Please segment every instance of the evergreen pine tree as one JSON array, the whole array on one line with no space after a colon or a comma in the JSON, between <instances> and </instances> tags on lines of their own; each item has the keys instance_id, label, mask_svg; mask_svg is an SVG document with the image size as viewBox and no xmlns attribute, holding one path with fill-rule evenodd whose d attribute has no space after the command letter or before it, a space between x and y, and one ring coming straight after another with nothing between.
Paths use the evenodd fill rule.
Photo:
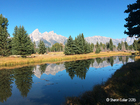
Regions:
<instances>
[{"instance_id":1,"label":"evergreen pine tree","mask_svg":"<svg viewBox=\"0 0 140 105\"><path fill-rule=\"evenodd\" d=\"M96 46L96 48L100 47L99 43L97 41Z\"/></svg>"},{"instance_id":2,"label":"evergreen pine tree","mask_svg":"<svg viewBox=\"0 0 140 105\"><path fill-rule=\"evenodd\" d=\"M100 47L104 46L103 45L101 41L100 43Z\"/></svg>"},{"instance_id":3,"label":"evergreen pine tree","mask_svg":"<svg viewBox=\"0 0 140 105\"><path fill-rule=\"evenodd\" d=\"M15 55L23 55L23 56L32 54L33 52L33 42L32 44L31 40L28 35L23 26L21 28L21 25L18 29L17 25L14 30L13 37L14 35L12 42L12 53Z\"/></svg>"},{"instance_id":4,"label":"evergreen pine tree","mask_svg":"<svg viewBox=\"0 0 140 105\"><path fill-rule=\"evenodd\" d=\"M7 40L8 44L7 46L8 50L8 53L6 54L11 55L12 55L12 38L8 38Z\"/></svg>"},{"instance_id":5,"label":"evergreen pine tree","mask_svg":"<svg viewBox=\"0 0 140 105\"><path fill-rule=\"evenodd\" d=\"M126 50L128 50L128 45L126 41L124 42Z\"/></svg>"},{"instance_id":6,"label":"evergreen pine tree","mask_svg":"<svg viewBox=\"0 0 140 105\"><path fill-rule=\"evenodd\" d=\"M137 46L138 42L137 40L134 40L133 45L134 50L136 51L137 50Z\"/></svg>"},{"instance_id":7,"label":"evergreen pine tree","mask_svg":"<svg viewBox=\"0 0 140 105\"><path fill-rule=\"evenodd\" d=\"M82 35L78 35L76 39L77 40L76 43L78 54L83 54L84 53L83 48L83 42L81 36Z\"/></svg>"},{"instance_id":8,"label":"evergreen pine tree","mask_svg":"<svg viewBox=\"0 0 140 105\"><path fill-rule=\"evenodd\" d=\"M85 53L87 48L86 47L86 41L85 41L83 33L82 32L81 38L82 36L82 45L83 43L82 49L82 53Z\"/></svg>"},{"instance_id":9,"label":"evergreen pine tree","mask_svg":"<svg viewBox=\"0 0 140 105\"><path fill-rule=\"evenodd\" d=\"M64 53L66 55L70 55L71 54L69 49L67 45L67 43L65 44Z\"/></svg>"},{"instance_id":10,"label":"evergreen pine tree","mask_svg":"<svg viewBox=\"0 0 140 105\"><path fill-rule=\"evenodd\" d=\"M76 52L77 48L77 47L74 40L71 46L72 48L73 53L72 51L72 54L77 54L77 50Z\"/></svg>"},{"instance_id":11,"label":"evergreen pine tree","mask_svg":"<svg viewBox=\"0 0 140 105\"><path fill-rule=\"evenodd\" d=\"M91 52L91 47L89 43L87 42L85 42L85 52L86 54Z\"/></svg>"},{"instance_id":12,"label":"evergreen pine tree","mask_svg":"<svg viewBox=\"0 0 140 105\"><path fill-rule=\"evenodd\" d=\"M46 48L44 42L40 40L38 47L39 47L39 54L44 54L46 52Z\"/></svg>"},{"instance_id":13,"label":"evergreen pine tree","mask_svg":"<svg viewBox=\"0 0 140 105\"><path fill-rule=\"evenodd\" d=\"M66 53L66 55L72 55L77 54L77 48L75 42L72 38L73 37L69 37L70 39L66 45L65 46L66 48L64 53Z\"/></svg>"},{"instance_id":14,"label":"evergreen pine tree","mask_svg":"<svg viewBox=\"0 0 140 105\"><path fill-rule=\"evenodd\" d=\"M69 37L66 44L65 45L65 49L64 53L65 55L76 54L81 54L93 52L94 44L90 45L89 43L85 41L84 36L85 35L82 34L78 35L77 38L76 36L74 41L71 36Z\"/></svg>"},{"instance_id":15,"label":"evergreen pine tree","mask_svg":"<svg viewBox=\"0 0 140 105\"><path fill-rule=\"evenodd\" d=\"M31 47L32 51L31 49L31 54L35 54L36 53L35 49L36 50L34 46L36 46L33 44L35 43L30 40L31 42Z\"/></svg>"},{"instance_id":16,"label":"evergreen pine tree","mask_svg":"<svg viewBox=\"0 0 140 105\"><path fill-rule=\"evenodd\" d=\"M109 48L112 52L113 50L113 44L112 39L110 39L109 44Z\"/></svg>"},{"instance_id":17,"label":"evergreen pine tree","mask_svg":"<svg viewBox=\"0 0 140 105\"><path fill-rule=\"evenodd\" d=\"M75 54L78 54L78 46L77 39L76 36L74 41L76 49L75 50Z\"/></svg>"},{"instance_id":18,"label":"evergreen pine tree","mask_svg":"<svg viewBox=\"0 0 140 105\"><path fill-rule=\"evenodd\" d=\"M119 51L123 49L122 48L121 43L118 44L118 49Z\"/></svg>"},{"instance_id":19,"label":"evergreen pine tree","mask_svg":"<svg viewBox=\"0 0 140 105\"><path fill-rule=\"evenodd\" d=\"M85 44L82 43L85 43L83 39L82 35L78 35L77 37L77 41L79 52L79 54L83 54L85 51Z\"/></svg>"},{"instance_id":20,"label":"evergreen pine tree","mask_svg":"<svg viewBox=\"0 0 140 105\"><path fill-rule=\"evenodd\" d=\"M129 49L129 50L133 50L134 49L132 44L131 46L130 44Z\"/></svg>"},{"instance_id":21,"label":"evergreen pine tree","mask_svg":"<svg viewBox=\"0 0 140 105\"><path fill-rule=\"evenodd\" d=\"M107 51L107 47L105 43L103 46L105 53Z\"/></svg>"},{"instance_id":22,"label":"evergreen pine tree","mask_svg":"<svg viewBox=\"0 0 140 105\"><path fill-rule=\"evenodd\" d=\"M73 47L72 49L73 44L73 40L71 36L71 34L68 39L66 44L65 45L65 52L64 50L65 55L69 55L74 54Z\"/></svg>"},{"instance_id":23,"label":"evergreen pine tree","mask_svg":"<svg viewBox=\"0 0 140 105\"><path fill-rule=\"evenodd\" d=\"M135 42L133 45L134 50L137 51L137 46Z\"/></svg>"},{"instance_id":24,"label":"evergreen pine tree","mask_svg":"<svg viewBox=\"0 0 140 105\"><path fill-rule=\"evenodd\" d=\"M100 51L101 50L100 47L99 43L97 41L96 45L96 49L97 47Z\"/></svg>"},{"instance_id":25,"label":"evergreen pine tree","mask_svg":"<svg viewBox=\"0 0 140 105\"><path fill-rule=\"evenodd\" d=\"M33 43L34 53L36 53L36 45L35 40Z\"/></svg>"},{"instance_id":26,"label":"evergreen pine tree","mask_svg":"<svg viewBox=\"0 0 140 105\"><path fill-rule=\"evenodd\" d=\"M98 42L96 44L96 49L95 53L100 53L101 49L100 50L100 46Z\"/></svg>"},{"instance_id":27,"label":"evergreen pine tree","mask_svg":"<svg viewBox=\"0 0 140 105\"><path fill-rule=\"evenodd\" d=\"M13 37L12 44L12 54L14 55L18 55L19 42L18 35L18 29L17 25L14 29Z\"/></svg>"},{"instance_id":28,"label":"evergreen pine tree","mask_svg":"<svg viewBox=\"0 0 140 105\"><path fill-rule=\"evenodd\" d=\"M109 43L107 41L106 45L107 51L109 48Z\"/></svg>"},{"instance_id":29,"label":"evergreen pine tree","mask_svg":"<svg viewBox=\"0 0 140 105\"><path fill-rule=\"evenodd\" d=\"M96 49L95 53L100 53L101 49L99 47L97 48Z\"/></svg>"},{"instance_id":30,"label":"evergreen pine tree","mask_svg":"<svg viewBox=\"0 0 140 105\"><path fill-rule=\"evenodd\" d=\"M93 52L94 46L94 44L92 42L90 46L91 48L90 47L91 51L89 52Z\"/></svg>"},{"instance_id":31,"label":"evergreen pine tree","mask_svg":"<svg viewBox=\"0 0 140 105\"><path fill-rule=\"evenodd\" d=\"M127 8L124 12L124 13L128 13L129 14L127 18L125 19L126 23L124 26L126 28L127 28L128 31L123 32L128 35L130 36L128 37L134 37L132 36L140 37L140 0L137 0L136 3L131 4L127 5Z\"/></svg>"},{"instance_id":32,"label":"evergreen pine tree","mask_svg":"<svg viewBox=\"0 0 140 105\"><path fill-rule=\"evenodd\" d=\"M0 55L5 56L9 55L8 54L8 47L7 49L8 45L8 40L7 42L8 38L9 34L8 35L7 29L8 23L8 19L4 17L3 16L1 13L0 18Z\"/></svg>"}]
</instances>

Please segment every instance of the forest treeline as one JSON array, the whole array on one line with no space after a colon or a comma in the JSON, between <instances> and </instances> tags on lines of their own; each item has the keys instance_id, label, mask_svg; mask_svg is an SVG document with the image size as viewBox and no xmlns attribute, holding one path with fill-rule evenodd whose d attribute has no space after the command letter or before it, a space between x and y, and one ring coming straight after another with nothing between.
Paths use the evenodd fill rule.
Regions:
<instances>
[{"instance_id":1,"label":"forest treeline","mask_svg":"<svg viewBox=\"0 0 140 105\"><path fill-rule=\"evenodd\" d=\"M109 51L134 51L134 50L136 51L140 49L140 44L138 43L140 40L140 39L136 40L135 39L132 45L127 45L129 44L125 41L124 43L123 41L116 46L114 45L112 39L108 40L110 41L105 44L101 43L103 42L98 43L100 42L96 42L95 46L93 43L88 43L84 38L83 32L82 34L78 35L75 39L74 41L70 35L69 37L66 44L65 43L65 48L64 53L67 55L80 54L84 54L92 52L99 53L100 53L100 51L104 52Z\"/></svg>"},{"instance_id":2,"label":"forest treeline","mask_svg":"<svg viewBox=\"0 0 140 105\"><path fill-rule=\"evenodd\" d=\"M91 52L100 53L100 51L116 51L135 50L139 50L140 48L137 40L136 39L132 45L128 45L127 42L122 42L118 44L118 46L113 45L112 39L111 39L105 44L104 45L101 41L100 44L98 41L95 45L92 43L88 43L84 38L84 37L83 33L78 35L73 41L73 39L70 35L69 37L66 44L64 45L61 43L56 43L50 47L46 47L44 42L40 40L40 41L37 47L36 44L36 43L31 41L31 40L24 27L25 26L17 26L14 28L13 37L10 37L10 36L7 29L8 29L8 19L6 18L1 14L0 17L0 55L3 56L16 55L20 55L24 56L25 55L29 55L37 53L42 54L46 53L51 52L63 51L65 55L83 54L86 54Z\"/></svg>"}]
</instances>

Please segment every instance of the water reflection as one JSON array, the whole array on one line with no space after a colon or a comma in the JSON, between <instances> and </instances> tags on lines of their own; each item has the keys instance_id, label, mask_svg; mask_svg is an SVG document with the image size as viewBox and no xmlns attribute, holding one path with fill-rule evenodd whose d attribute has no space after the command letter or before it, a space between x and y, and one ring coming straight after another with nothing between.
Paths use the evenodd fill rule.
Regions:
<instances>
[{"instance_id":1,"label":"water reflection","mask_svg":"<svg viewBox=\"0 0 140 105\"><path fill-rule=\"evenodd\" d=\"M42 75L45 71L47 66L47 64L42 64L44 65L40 65L39 69L41 72Z\"/></svg>"},{"instance_id":2,"label":"water reflection","mask_svg":"<svg viewBox=\"0 0 140 105\"><path fill-rule=\"evenodd\" d=\"M32 87L33 79L32 81L33 71L32 73L33 67L22 67L24 68L19 68L12 70L14 71L13 75L14 74L15 83L17 86L17 87L21 93L21 94L23 97L27 97L27 95L29 91Z\"/></svg>"},{"instance_id":3,"label":"water reflection","mask_svg":"<svg viewBox=\"0 0 140 105\"><path fill-rule=\"evenodd\" d=\"M99 68L110 66L113 66L113 64L119 64L123 63L124 64L128 62L128 61L131 62L134 60L134 56L121 56L117 57L113 57L103 58L99 58L84 60L74 61L62 63L53 64L37 65L34 69L33 71L35 75L39 78L40 78L43 73L49 75L49 74L54 75L60 71L62 71L66 69L66 71L69 75L71 79L73 79L75 75L80 78L83 79L85 79L86 75L87 72L90 67Z\"/></svg>"},{"instance_id":4,"label":"water reflection","mask_svg":"<svg viewBox=\"0 0 140 105\"><path fill-rule=\"evenodd\" d=\"M96 58L96 63L97 61L98 65L101 63L103 63L103 59L99 58Z\"/></svg>"},{"instance_id":5,"label":"water reflection","mask_svg":"<svg viewBox=\"0 0 140 105\"><path fill-rule=\"evenodd\" d=\"M140 80L140 60L135 62L134 62L124 65L119 69L103 84L99 84L94 86L92 90L84 92L83 94L78 97L67 97L66 99L66 103L64 104L68 105L72 104L72 105L76 104L75 105L111 105L139 105L140 103L140 84L139 86ZM120 59L122 62L126 61L126 62L128 61L128 57L119 57L119 61ZM114 101L111 99L121 99L117 101L114 100ZM106 100L108 96L108 101L106 101ZM125 58L127 59L124 59Z\"/></svg>"},{"instance_id":6,"label":"water reflection","mask_svg":"<svg viewBox=\"0 0 140 105\"><path fill-rule=\"evenodd\" d=\"M41 65L37 65L33 70L35 76L39 78L40 78L43 73L47 75L51 74L52 75L56 75L56 72L57 74L60 70L61 71L65 70L65 68L64 64L45 64Z\"/></svg>"},{"instance_id":7,"label":"water reflection","mask_svg":"<svg viewBox=\"0 0 140 105\"><path fill-rule=\"evenodd\" d=\"M107 62L110 63L111 66L113 66L114 62L114 58L112 57L108 58L107 57Z\"/></svg>"},{"instance_id":8,"label":"water reflection","mask_svg":"<svg viewBox=\"0 0 140 105\"><path fill-rule=\"evenodd\" d=\"M85 60L74 61L62 63L52 64L46 64L34 66L30 66L19 68L18 68L11 70L0 70L0 102L6 102L8 98L12 96L12 92L13 84L15 83L17 89L19 90L22 97L27 97L30 92L31 89L33 84L33 79L34 75L39 78L44 74L48 75L52 75L54 76L60 71L66 70L66 72L69 76L69 78L74 79L76 75L81 80L83 80L87 78L86 75L90 67L99 68L101 68L109 66L113 66L113 64L119 64L123 63L124 64L127 62L133 62L134 60L134 56L132 57L131 55L130 57L126 56L127 57L123 56L125 57L116 57L104 58L100 58ZM76 82L75 84L77 84Z\"/></svg>"},{"instance_id":9,"label":"water reflection","mask_svg":"<svg viewBox=\"0 0 140 105\"><path fill-rule=\"evenodd\" d=\"M12 71L6 70L0 70L0 102L5 102L9 96L10 97L12 94L12 85L11 85L13 82L13 76Z\"/></svg>"},{"instance_id":10,"label":"water reflection","mask_svg":"<svg viewBox=\"0 0 140 105\"><path fill-rule=\"evenodd\" d=\"M12 85L15 79L15 83L17 87L21 93L21 96L26 97L28 96L26 95L30 92L29 91L32 87L32 82L33 84L32 78L33 74L32 69L33 71L33 67L25 67L21 68L17 68L12 70L0 70L0 102L3 102L7 100L7 98L11 96L12 94L12 87L13 87Z\"/></svg>"},{"instance_id":11,"label":"water reflection","mask_svg":"<svg viewBox=\"0 0 140 105\"><path fill-rule=\"evenodd\" d=\"M80 79L85 79L86 75L87 72L89 68L91 63L92 63L93 65L94 61L93 59L88 59L90 60L83 60L79 61L81 60L77 61L67 62L64 63L66 70L67 73L69 73L69 75L71 78L72 80L74 76L77 75L77 77L82 78Z\"/></svg>"},{"instance_id":12,"label":"water reflection","mask_svg":"<svg viewBox=\"0 0 140 105\"><path fill-rule=\"evenodd\" d=\"M109 65L113 66L113 64L114 64L118 63L116 64L122 63L124 64L128 62L128 59L130 63L132 58L134 59L134 55L130 60L128 56L126 57L127 56L122 56L118 57L113 57L103 58L99 58L84 60L75 61L67 62L64 63L66 70L67 73L69 73L69 75L71 78L72 79L73 79L75 75L80 78L83 79L85 79L87 71L88 71L89 67L100 68L108 66L111 66Z\"/></svg>"},{"instance_id":13,"label":"water reflection","mask_svg":"<svg viewBox=\"0 0 140 105\"><path fill-rule=\"evenodd\" d=\"M39 78L40 78L43 73L45 72L48 65L49 64L44 64L42 65L38 65L34 67L33 71L35 76Z\"/></svg>"},{"instance_id":14,"label":"water reflection","mask_svg":"<svg viewBox=\"0 0 140 105\"><path fill-rule=\"evenodd\" d=\"M126 58L126 64L128 61L129 57L127 55Z\"/></svg>"}]
</instances>

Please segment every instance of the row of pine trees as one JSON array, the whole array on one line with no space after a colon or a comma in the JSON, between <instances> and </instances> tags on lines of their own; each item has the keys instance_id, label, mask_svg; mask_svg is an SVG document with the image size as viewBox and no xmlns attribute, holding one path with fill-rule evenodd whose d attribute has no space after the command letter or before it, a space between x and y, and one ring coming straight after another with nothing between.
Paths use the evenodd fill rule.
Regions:
<instances>
[{"instance_id":1,"label":"row of pine trees","mask_svg":"<svg viewBox=\"0 0 140 105\"><path fill-rule=\"evenodd\" d=\"M83 34L79 35L75 38L75 39L74 41L70 35L69 37L66 44L65 43L65 47L64 54L67 55L82 54L86 54L92 52L93 52L93 48L94 44L93 43L91 44L86 41L85 42L84 35Z\"/></svg>"},{"instance_id":2,"label":"row of pine trees","mask_svg":"<svg viewBox=\"0 0 140 105\"><path fill-rule=\"evenodd\" d=\"M16 26L14 29L13 37L11 39L7 30L8 24L8 19L2 16L2 13L0 16L0 51L0 55L4 56L15 55L28 55L33 54L37 52L40 54L45 54L43 53L50 52L63 51L65 55L83 54L86 54L91 52L100 53L100 51L116 51L133 50L139 50L139 47L138 40L135 40L133 44L129 46L127 43L128 42L122 42L118 44L118 47L114 46L111 38L108 43L104 44L102 42L98 43L98 41L95 46L92 42L91 44L86 41L83 34L81 34L76 37L75 36L75 41L70 35L66 43L64 48L64 45L61 43L56 43L50 47L46 48L44 42L40 40L39 44L37 49L36 44L35 42L32 42L23 26Z\"/></svg>"},{"instance_id":3,"label":"row of pine trees","mask_svg":"<svg viewBox=\"0 0 140 105\"><path fill-rule=\"evenodd\" d=\"M104 45L101 41L100 44L98 41L95 46L92 42L91 44L87 42L84 38L83 32L82 34L81 34L74 38L76 39L74 41L73 39L70 35L69 37L66 44L65 45L65 49L64 51L65 55L83 54L86 54L91 52L100 53L100 51L106 52L107 51L124 51L128 50L130 51L134 50L132 51L136 50L135 51L139 50L140 44L138 43L140 39L138 40L134 40L133 44L129 46L127 42L125 41L124 43L123 41L117 45L119 46L117 47L114 45L113 44L112 39L108 40L110 41L108 42L105 44Z\"/></svg>"}]
</instances>

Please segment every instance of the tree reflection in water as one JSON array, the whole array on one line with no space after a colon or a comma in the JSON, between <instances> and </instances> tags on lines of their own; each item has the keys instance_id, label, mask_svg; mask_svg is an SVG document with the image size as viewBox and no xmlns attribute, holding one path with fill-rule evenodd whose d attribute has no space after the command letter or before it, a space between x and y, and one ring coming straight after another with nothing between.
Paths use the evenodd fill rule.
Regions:
<instances>
[{"instance_id":1,"label":"tree reflection in water","mask_svg":"<svg viewBox=\"0 0 140 105\"><path fill-rule=\"evenodd\" d=\"M11 70L0 70L0 102L5 102L9 96L10 97L12 94L12 85L11 85L13 82L13 75Z\"/></svg>"},{"instance_id":2,"label":"tree reflection in water","mask_svg":"<svg viewBox=\"0 0 140 105\"><path fill-rule=\"evenodd\" d=\"M96 63L97 61L98 65L103 62L103 59L99 58L96 58Z\"/></svg>"},{"instance_id":3,"label":"tree reflection in water","mask_svg":"<svg viewBox=\"0 0 140 105\"><path fill-rule=\"evenodd\" d=\"M71 78L72 80L74 76L77 75L77 77L82 78L80 79L85 79L86 75L87 72L89 68L91 63L93 64L94 63L94 59L91 59L87 60L82 60L76 61L66 62L64 63L66 70L67 73L69 73L69 75Z\"/></svg>"},{"instance_id":4,"label":"tree reflection in water","mask_svg":"<svg viewBox=\"0 0 140 105\"><path fill-rule=\"evenodd\" d=\"M117 57L115 57L111 56L113 57L103 58L97 58L93 59L83 60L76 61L66 62L64 63L66 70L67 73L69 73L69 75L71 78L72 80L76 74L77 76L78 77L82 79L85 79L86 75L87 72L90 66L90 64L93 68L93 64L95 60L97 60L95 61L99 64L98 65L101 63L103 63L103 61L107 61L108 64L109 62L112 67L114 63L114 59L115 61ZM124 62L128 62L129 57L127 56L122 56L124 57L120 56L119 59L120 62L121 60L124 65ZM132 56L129 58L134 59L134 55L132 58Z\"/></svg>"},{"instance_id":5,"label":"tree reflection in water","mask_svg":"<svg viewBox=\"0 0 140 105\"><path fill-rule=\"evenodd\" d=\"M23 97L27 97L27 95L29 91L32 87L32 83L33 83L32 79L33 73L32 71L34 67L32 66L28 67L25 67L19 68L12 70L14 71L14 75L15 83L17 86L17 87L21 93L21 94Z\"/></svg>"},{"instance_id":6,"label":"tree reflection in water","mask_svg":"<svg viewBox=\"0 0 140 105\"><path fill-rule=\"evenodd\" d=\"M18 68L11 70L0 70L0 102L3 102L7 100L7 98L11 96L12 94L12 84L15 78L15 84L16 84L18 89L20 90L21 94L23 97L27 97L27 95L32 86L33 80L32 82L32 78L33 72L32 74L33 67L21 67L23 68Z\"/></svg>"},{"instance_id":7,"label":"tree reflection in water","mask_svg":"<svg viewBox=\"0 0 140 105\"><path fill-rule=\"evenodd\" d=\"M47 64L43 64L41 65L40 65L39 69L41 72L42 75L45 71L47 67Z\"/></svg>"},{"instance_id":8,"label":"tree reflection in water","mask_svg":"<svg viewBox=\"0 0 140 105\"><path fill-rule=\"evenodd\" d=\"M114 63L114 58L113 57L109 57L108 59L107 57L107 62L111 64L112 67Z\"/></svg>"},{"instance_id":9,"label":"tree reflection in water","mask_svg":"<svg viewBox=\"0 0 140 105\"><path fill-rule=\"evenodd\" d=\"M123 105L121 104L129 105L136 104L134 105L139 105L140 103L140 68L140 60L138 61L129 63L125 65L124 65L113 74L104 84L94 86L92 91L87 91L80 96L78 97L67 97L66 100L66 105L101 105ZM121 102L123 103L117 102L107 102L106 100L107 96L109 98L117 99L124 98L129 100L126 102ZM120 57L119 61L120 60L123 60L125 58L126 62L128 58L126 57ZM132 102L128 102L130 101L129 98L137 99Z\"/></svg>"},{"instance_id":10,"label":"tree reflection in water","mask_svg":"<svg viewBox=\"0 0 140 105\"><path fill-rule=\"evenodd\" d=\"M129 56L126 56L126 64L128 62Z\"/></svg>"}]
</instances>

